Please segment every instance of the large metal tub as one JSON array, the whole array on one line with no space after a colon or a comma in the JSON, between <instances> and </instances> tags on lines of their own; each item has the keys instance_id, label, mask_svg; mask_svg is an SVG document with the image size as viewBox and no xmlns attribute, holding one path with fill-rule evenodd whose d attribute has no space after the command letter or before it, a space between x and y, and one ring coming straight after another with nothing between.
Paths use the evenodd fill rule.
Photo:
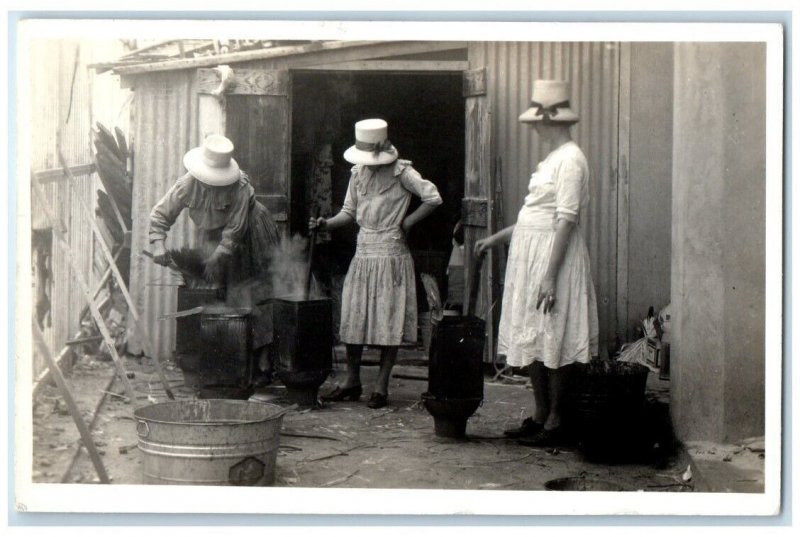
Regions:
<instances>
[{"instance_id":1,"label":"large metal tub","mask_svg":"<svg viewBox=\"0 0 800 537\"><path fill-rule=\"evenodd\" d=\"M138 409L134 412L139 440L138 447L143 456L143 479L145 484L262 486L274 484L277 453L284 409L276 405L243 401L213 399L193 401L159 403Z\"/></svg>"}]
</instances>

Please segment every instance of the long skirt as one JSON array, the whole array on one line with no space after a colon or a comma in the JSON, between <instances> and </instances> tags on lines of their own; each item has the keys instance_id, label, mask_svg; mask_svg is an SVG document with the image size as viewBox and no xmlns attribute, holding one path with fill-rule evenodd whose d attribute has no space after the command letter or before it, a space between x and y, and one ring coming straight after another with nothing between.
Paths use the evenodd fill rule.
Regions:
<instances>
[{"instance_id":1,"label":"long skirt","mask_svg":"<svg viewBox=\"0 0 800 537\"><path fill-rule=\"evenodd\" d=\"M343 285L340 336L341 341L348 344L391 346L416 343L417 336L417 303L413 260L402 231L398 228L377 231L363 228L359 232L356 251L350 265Z\"/></svg>"},{"instance_id":2,"label":"long skirt","mask_svg":"<svg viewBox=\"0 0 800 537\"><path fill-rule=\"evenodd\" d=\"M555 308L546 314L536 307L539 288L546 272L555 236L552 226L540 226L517 224L513 232L506 274L498 341L498 354L504 354L508 365L520 367L539 361L549 368L554 369L573 363L586 363L598 353L598 325L596 297L590 269L590 260L584 240L577 228L570 234L564 259L557 278Z\"/></svg>"}]
</instances>

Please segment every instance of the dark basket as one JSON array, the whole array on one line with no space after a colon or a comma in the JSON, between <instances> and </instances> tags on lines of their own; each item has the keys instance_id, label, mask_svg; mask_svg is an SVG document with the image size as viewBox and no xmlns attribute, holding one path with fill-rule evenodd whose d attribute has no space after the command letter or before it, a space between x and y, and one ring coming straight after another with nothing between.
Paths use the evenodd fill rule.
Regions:
<instances>
[{"instance_id":1,"label":"dark basket","mask_svg":"<svg viewBox=\"0 0 800 537\"><path fill-rule=\"evenodd\" d=\"M639 364L608 361L596 361L589 364L577 366L571 381L569 404L570 418L580 445L585 452L602 457L612 454L623 456L628 449L633 449L640 444L637 437L641 434L646 406L646 383L649 369Z\"/></svg>"}]
</instances>

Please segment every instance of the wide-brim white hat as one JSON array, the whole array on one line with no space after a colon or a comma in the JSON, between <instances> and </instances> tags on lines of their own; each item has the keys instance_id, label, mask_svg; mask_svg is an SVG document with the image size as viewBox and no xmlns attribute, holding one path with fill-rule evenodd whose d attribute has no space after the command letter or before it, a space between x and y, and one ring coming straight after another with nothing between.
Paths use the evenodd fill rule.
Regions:
<instances>
[{"instance_id":1,"label":"wide-brim white hat","mask_svg":"<svg viewBox=\"0 0 800 537\"><path fill-rule=\"evenodd\" d=\"M519 116L519 121L525 123L543 122L574 123L579 121L579 116L570 106L570 91L569 82L561 80L535 80L531 101L531 107Z\"/></svg>"},{"instance_id":2,"label":"wide-brim white hat","mask_svg":"<svg viewBox=\"0 0 800 537\"><path fill-rule=\"evenodd\" d=\"M368 119L360 121L355 124L355 133L356 143L344 152L344 159L353 164L372 165L383 165L396 161L399 155L397 150L388 139L388 124L382 119Z\"/></svg>"},{"instance_id":3,"label":"wide-brim white hat","mask_svg":"<svg viewBox=\"0 0 800 537\"><path fill-rule=\"evenodd\" d=\"M237 182L241 176L241 172L237 162L232 157L234 145L228 138L220 135L210 135L205 138L202 146L191 149L184 155L183 160L184 165L191 175L203 183L212 186L226 186Z\"/></svg>"}]
</instances>

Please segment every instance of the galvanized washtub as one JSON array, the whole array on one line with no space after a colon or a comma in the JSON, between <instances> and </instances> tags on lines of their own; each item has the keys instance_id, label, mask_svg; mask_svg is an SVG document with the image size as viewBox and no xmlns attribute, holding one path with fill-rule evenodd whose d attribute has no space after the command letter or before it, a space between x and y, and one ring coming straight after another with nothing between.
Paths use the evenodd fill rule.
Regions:
<instances>
[{"instance_id":1,"label":"galvanized washtub","mask_svg":"<svg viewBox=\"0 0 800 537\"><path fill-rule=\"evenodd\" d=\"M134 412L139 439L138 446L143 456L143 478L145 484L262 486L273 484L284 409L276 405L232 400L211 399L205 400L158 403L138 409Z\"/></svg>"}]
</instances>

